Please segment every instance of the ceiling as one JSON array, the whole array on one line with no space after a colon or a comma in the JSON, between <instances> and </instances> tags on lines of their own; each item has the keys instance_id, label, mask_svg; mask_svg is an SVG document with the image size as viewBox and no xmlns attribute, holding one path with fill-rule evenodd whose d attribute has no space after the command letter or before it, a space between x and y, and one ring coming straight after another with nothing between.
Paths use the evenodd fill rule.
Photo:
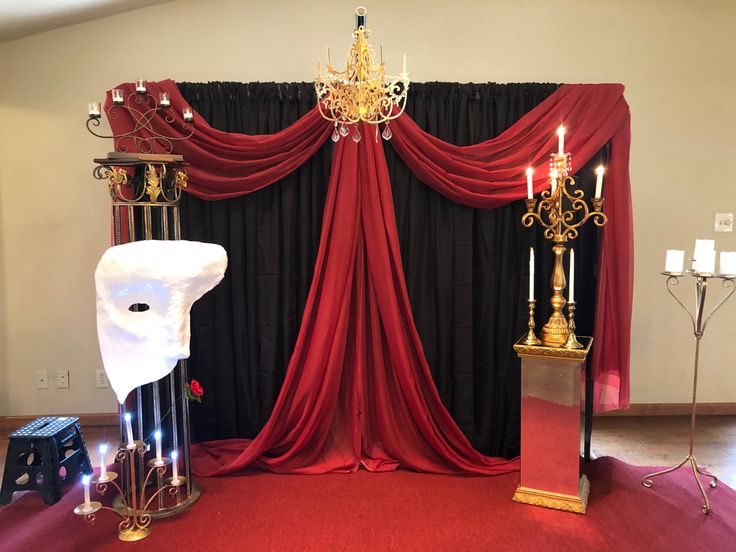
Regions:
<instances>
[{"instance_id":1,"label":"ceiling","mask_svg":"<svg viewBox=\"0 0 736 552\"><path fill-rule=\"evenodd\" d=\"M50 30L100 18L153 5L165 3L172 0L0 0L0 42L6 42Z\"/></svg>"}]
</instances>

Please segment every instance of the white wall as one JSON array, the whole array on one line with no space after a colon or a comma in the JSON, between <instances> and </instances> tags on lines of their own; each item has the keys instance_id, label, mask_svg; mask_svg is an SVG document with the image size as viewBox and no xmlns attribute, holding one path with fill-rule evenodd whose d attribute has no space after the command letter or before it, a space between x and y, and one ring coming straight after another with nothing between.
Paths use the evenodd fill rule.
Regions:
<instances>
[{"instance_id":1,"label":"white wall","mask_svg":"<svg viewBox=\"0 0 736 552\"><path fill-rule=\"evenodd\" d=\"M333 59L341 59L349 46L354 5L348 2L309 1L253 2L181 0L0 44L0 415L113 411L115 402L111 392L94 388L94 373L101 365L95 336L93 270L108 241L108 199L105 185L91 179L92 158L106 153L111 145L87 135L84 125L87 103L115 85L141 77L149 79L263 81L310 80L327 43L332 46ZM736 146L736 62L736 3L729 0L620 0L616 2L516 0L366 1L374 43L383 42L388 65L398 70L403 51L415 81L582 82L624 82L633 120L632 168L636 240L635 300L632 363L632 401L640 403L688 402L693 344L684 315L667 295L660 274L665 248L691 249L694 237L716 238L718 248L736 250L734 234L713 234L713 214L717 211L736 212L736 197L731 165ZM711 402L736 402L736 364L729 345L735 338L736 299L715 318L703 343L700 400ZM42 368L71 370L71 389L35 390L34 372Z\"/></svg>"}]
</instances>

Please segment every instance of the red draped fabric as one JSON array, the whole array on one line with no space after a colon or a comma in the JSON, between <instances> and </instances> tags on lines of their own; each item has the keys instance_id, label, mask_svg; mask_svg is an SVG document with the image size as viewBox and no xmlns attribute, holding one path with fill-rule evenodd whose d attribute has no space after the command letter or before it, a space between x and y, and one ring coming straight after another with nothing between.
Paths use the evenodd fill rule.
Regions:
<instances>
[{"instance_id":1,"label":"red draped fabric","mask_svg":"<svg viewBox=\"0 0 736 552\"><path fill-rule=\"evenodd\" d=\"M362 129L363 141L340 140L335 151L315 272L295 349L274 412L255 440L232 439L194 446L195 472L201 475L226 474L250 465L286 473L350 472L361 465L378 472L401 467L438 473L504 473L518 468L518 461L486 457L474 450L444 408L433 383L412 317L400 255L390 185L381 143L371 140L369 129ZM421 131L405 114L394 122L392 145L421 180L452 200L489 209L525 196L523 171L527 164L546 165L555 129L562 121L570 128L568 144L580 166L609 141L613 142L605 195L609 222L604 233L596 330L596 405L627 407L632 245L631 204L628 176L629 117L621 85L565 85L498 138L466 148L449 145ZM210 200L244 195L277 181L308 159L328 137L332 127L313 110L292 126L271 136L249 136L216 131L199 118L192 138L176 143L176 150L191 163L189 192ZM152 94L167 90L176 115L173 121L153 117L154 131L171 136L181 134L181 107L186 105L173 81L148 84ZM130 131L135 123L129 116L109 117L115 133ZM536 192L547 186L542 171L537 171Z\"/></svg>"}]
</instances>

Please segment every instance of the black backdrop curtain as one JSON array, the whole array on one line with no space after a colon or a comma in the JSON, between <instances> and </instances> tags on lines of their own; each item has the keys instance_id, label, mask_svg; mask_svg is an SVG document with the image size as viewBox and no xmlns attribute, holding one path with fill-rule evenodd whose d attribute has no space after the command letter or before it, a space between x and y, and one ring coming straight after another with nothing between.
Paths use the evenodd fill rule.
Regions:
<instances>
[{"instance_id":1,"label":"black backdrop curtain","mask_svg":"<svg viewBox=\"0 0 736 552\"><path fill-rule=\"evenodd\" d=\"M529 245L537 250L537 290L546 292L551 259L548 243L535 231L521 228L522 201L493 210L472 209L447 200L418 181L389 146L385 144L406 279L415 320L432 374L445 406L476 449L485 454L512 457L519 453L519 363L510 345L525 331ZM314 158L278 184L239 198L208 203L185 193L182 205L182 237L222 244L229 253L229 265L224 282L195 304L192 313L191 374L205 386L204 404L192 406L195 441L238 437L254 437L267 420L278 395L298 331L314 268L333 146L329 141ZM501 85L487 84L426 83L412 85L406 112L425 130L456 145L467 145L495 137L556 90L557 85L541 84ZM312 83L271 83L179 83L182 95L213 127L232 132L267 135L290 125L316 104ZM597 251L597 233L589 229L575 244L579 275L576 281L578 335L592 335ZM579 171L583 189L593 185L593 162ZM546 301L540 301L538 325L550 314Z\"/></svg>"}]
</instances>

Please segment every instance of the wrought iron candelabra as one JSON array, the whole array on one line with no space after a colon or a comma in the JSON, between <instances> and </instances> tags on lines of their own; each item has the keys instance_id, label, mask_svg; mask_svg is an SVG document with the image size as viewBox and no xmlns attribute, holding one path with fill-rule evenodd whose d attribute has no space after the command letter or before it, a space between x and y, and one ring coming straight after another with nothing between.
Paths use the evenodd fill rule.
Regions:
<instances>
[{"instance_id":1,"label":"wrought iron candelabra","mask_svg":"<svg viewBox=\"0 0 736 552\"><path fill-rule=\"evenodd\" d=\"M123 518L118 527L118 538L123 541L138 541L149 535L151 531L152 511L151 506L157 498L161 508L165 491L179 503L180 499L180 489L187 484L187 477L178 475L171 460L167 458L153 459L144 464L147 446L144 441L137 440L130 445L124 444L120 446L116 455L116 460L120 465L120 473L127 471L131 485L129 496L115 481L119 473L108 471L101 472L90 478L85 475L85 501L74 508L74 513L84 517L89 524L94 523L98 510L109 510ZM96 491L102 497L107 491L108 485L114 486L118 494L117 500L121 501L123 507L120 509L104 506L101 502L89 500L89 490L88 486L90 481L95 484ZM147 497L146 490L154 474L156 479L154 492ZM138 470L144 471L145 464L148 468L141 487L137 488L139 477ZM172 477L164 478L169 466L172 466Z\"/></svg>"},{"instance_id":2,"label":"wrought iron candelabra","mask_svg":"<svg viewBox=\"0 0 736 552\"><path fill-rule=\"evenodd\" d=\"M574 333L574 318L575 304L572 300L568 305L569 322L562 312L567 302L563 294L566 284L565 272L563 266L563 258L567 249L565 245L568 240L577 238L580 227L590 220L597 226L601 227L607 223L607 216L602 212L603 199L598 197L600 187L592 201L592 211L585 202L583 189L574 189L576 182L572 176L568 176L571 171L570 153L557 153L551 155L550 168L550 179L551 189L542 191L540 201L530 196L526 201L527 212L522 217L521 221L524 227L529 228L536 222L544 228L544 237L553 242L554 264L551 280L552 294L550 301L553 312L541 332L541 345L553 347L582 348ZM540 344L533 331L534 325L533 317L534 307L530 298L530 318L527 344L534 345Z\"/></svg>"},{"instance_id":3,"label":"wrought iron candelabra","mask_svg":"<svg viewBox=\"0 0 736 552\"><path fill-rule=\"evenodd\" d=\"M711 510L709 500L698 475L702 475L711 479L710 484L712 488L716 488L718 479L700 467L694 455L694 443L697 397L697 388L700 342L709 321L715 313L733 294L736 289L735 279L736 275L721 275L705 274L692 271L679 273L662 272L667 277L666 282L667 289L670 294L688 315L691 320L695 342L692 397L691 408L691 418L688 455L677 465L670 468L645 475L642 480L642 484L647 488L651 488L653 484L652 479L675 471L687 464L691 466L694 477L703 499L702 512L707 515ZM695 288L696 300L694 314L688 309L673 291L673 287L679 285L680 278L686 276L695 278ZM707 288L709 279L720 279L723 287L727 289L725 296L706 314L705 305Z\"/></svg>"},{"instance_id":4,"label":"wrought iron candelabra","mask_svg":"<svg viewBox=\"0 0 736 552\"><path fill-rule=\"evenodd\" d=\"M88 118L86 124L88 131L96 137L113 139L116 152L140 153L145 154L162 153L169 154L173 152L175 142L190 139L194 131L192 108L186 106L182 110L182 120L177 120L171 107L171 101L168 92L160 92L158 100L148 92L146 80L138 79L135 84L135 91L126 95L124 89L112 89L112 103L106 111L109 120L114 120L126 113L133 121L135 126L129 131L121 134L104 135L95 130L101 123L102 108L99 102L89 103ZM183 135L175 136L165 135L154 129L153 121L156 116L162 117L167 123L179 125Z\"/></svg>"}]
</instances>

